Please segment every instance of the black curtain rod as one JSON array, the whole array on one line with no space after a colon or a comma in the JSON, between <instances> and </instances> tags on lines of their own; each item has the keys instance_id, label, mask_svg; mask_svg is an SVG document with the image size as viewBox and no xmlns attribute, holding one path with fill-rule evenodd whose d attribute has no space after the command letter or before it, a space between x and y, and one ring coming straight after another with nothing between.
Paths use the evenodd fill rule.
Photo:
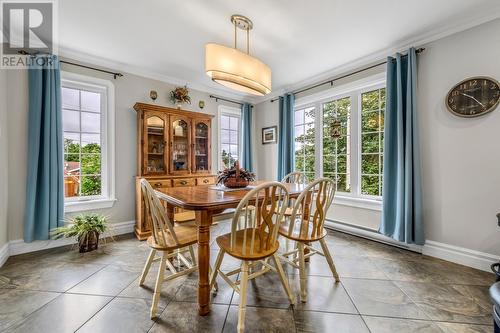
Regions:
<instances>
[{"instance_id":1,"label":"black curtain rod","mask_svg":"<svg viewBox=\"0 0 500 333\"><path fill-rule=\"evenodd\" d=\"M330 84L332 87L334 82L343 79L360 73L374 68L378 67L387 63L387 61L383 61L383 62L378 63L347 74L314 85L309 87L305 88L292 92L293 95L297 94L322 86L326 84ZM417 54L422 52L426 49L424 48L420 48L416 50ZM278 100L279 98L278 96L277 98L271 99L270 102L274 102ZM407 54L404 54L403 57L407 57Z\"/></svg>"},{"instance_id":2,"label":"black curtain rod","mask_svg":"<svg viewBox=\"0 0 500 333\"><path fill-rule=\"evenodd\" d=\"M58 62L62 63L75 66L84 68L109 74L113 75L114 79L118 77L123 77L123 74L118 72L114 72L101 69L89 66L71 62L62 60ZM33 53L28 53L27 51L21 50L17 52L22 55L27 55L34 56L37 54Z\"/></svg>"},{"instance_id":3,"label":"black curtain rod","mask_svg":"<svg viewBox=\"0 0 500 333\"><path fill-rule=\"evenodd\" d=\"M216 100L216 102L219 100L225 101L231 103L237 104L241 106L243 106L244 103L239 102L235 101L220 97L212 95L209 96L209 97ZM251 108L253 108L253 105L250 105Z\"/></svg>"}]
</instances>

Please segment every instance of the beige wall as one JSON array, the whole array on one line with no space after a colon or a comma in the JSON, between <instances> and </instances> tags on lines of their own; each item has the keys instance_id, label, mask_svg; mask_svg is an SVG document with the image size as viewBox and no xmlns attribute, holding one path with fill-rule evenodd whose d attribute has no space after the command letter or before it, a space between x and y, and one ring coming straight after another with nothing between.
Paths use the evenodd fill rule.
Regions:
<instances>
[{"instance_id":1,"label":"beige wall","mask_svg":"<svg viewBox=\"0 0 500 333\"><path fill-rule=\"evenodd\" d=\"M424 208L424 219L427 239L483 252L500 255L500 230L496 223L495 213L500 212L500 108L485 116L473 119L465 119L454 116L445 108L444 99L450 88L461 80L472 76L483 75L492 77L500 81L500 20L496 20L472 29L426 45L426 52L419 57L419 69L418 104L423 172Z\"/></svg>"},{"instance_id":2,"label":"beige wall","mask_svg":"<svg viewBox=\"0 0 500 333\"><path fill-rule=\"evenodd\" d=\"M6 82L7 70L0 70L0 248L8 242L7 229L7 209L8 205L7 162L8 149L7 138L7 99Z\"/></svg>"},{"instance_id":3,"label":"beige wall","mask_svg":"<svg viewBox=\"0 0 500 333\"><path fill-rule=\"evenodd\" d=\"M113 76L72 66L63 65L62 70L111 80L115 86L115 112L116 124L115 145L116 155L115 159L116 167L115 177L117 202L111 209L101 210L104 214L109 215L112 222L123 222L135 220L135 201L134 178L136 174L136 113L133 109L133 105L137 102L151 102L149 95L149 90L155 90L159 93L155 104L173 107L168 98L168 94L174 87L173 85L125 73L124 77L113 80ZM15 240L23 238L23 224L25 200L27 148L27 75L26 71L10 70L8 74L8 112L9 164L9 175L8 186L10 203L8 213L9 229L8 236L9 240ZM185 107L189 110L217 115L218 104L207 93L191 90L192 104ZM213 171L216 172L217 150L217 119L213 118L212 131ZM198 100L205 100L205 108L201 111L198 106ZM227 104L234 107L236 104Z\"/></svg>"},{"instance_id":4,"label":"beige wall","mask_svg":"<svg viewBox=\"0 0 500 333\"><path fill-rule=\"evenodd\" d=\"M425 239L500 256L500 231L495 222L495 214L500 211L500 108L494 112L483 117L474 119L464 119L453 116L446 109L444 99L449 89L461 80L474 75L485 75L500 79L500 20L496 20L477 27L425 45L426 51L418 57L418 108L423 174ZM372 228L378 226L381 212L337 205L328 214L331 219ZM276 161L272 161L267 156L277 156L277 145L264 145L257 141L256 147L257 167L259 178L276 178ZM278 104L267 101L256 105L256 124L258 132L262 127L278 125Z\"/></svg>"}]
</instances>

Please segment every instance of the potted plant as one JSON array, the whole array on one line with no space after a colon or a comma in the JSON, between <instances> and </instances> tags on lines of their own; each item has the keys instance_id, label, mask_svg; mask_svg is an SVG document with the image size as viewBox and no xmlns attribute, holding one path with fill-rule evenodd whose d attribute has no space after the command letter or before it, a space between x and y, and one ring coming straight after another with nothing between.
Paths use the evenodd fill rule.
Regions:
<instances>
[{"instance_id":1,"label":"potted plant","mask_svg":"<svg viewBox=\"0 0 500 333\"><path fill-rule=\"evenodd\" d=\"M170 94L170 99L174 105L175 103L180 110L182 104L185 103L191 104L191 99L189 95L189 91L186 85L183 87L178 87L171 91Z\"/></svg>"},{"instance_id":2,"label":"potted plant","mask_svg":"<svg viewBox=\"0 0 500 333\"><path fill-rule=\"evenodd\" d=\"M249 185L250 182L255 180L255 174L245 169L239 167L239 163L237 160L232 168L228 168L218 172L217 184L219 185L221 184L228 188L243 188Z\"/></svg>"},{"instance_id":3,"label":"potted plant","mask_svg":"<svg viewBox=\"0 0 500 333\"><path fill-rule=\"evenodd\" d=\"M78 242L80 254L81 253L89 252L98 249L99 236L107 230L108 230L108 224L107 217L99 214L91 213L87 214L81 214L74 217L69 220L69 225L57 228L52 231L51 234L54 239L65 237L66 238L75 238Z\"/></svg>"}]
</instances>

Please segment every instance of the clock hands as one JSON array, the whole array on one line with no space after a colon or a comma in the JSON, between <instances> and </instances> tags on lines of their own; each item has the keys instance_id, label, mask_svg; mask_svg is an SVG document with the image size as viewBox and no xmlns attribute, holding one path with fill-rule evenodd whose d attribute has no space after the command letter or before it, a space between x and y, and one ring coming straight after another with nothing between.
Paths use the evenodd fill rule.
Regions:
<instances>
[{"instance_id":1,"label":"clock hands","mask_svg":"<svg viewBox=\"0 0 500 333\"><path fill-rule=\"evenodd\" d=\"M460 92L460 94L467 97L472 99L477 102L477 103L483 107L484 107L486 106L473 96Z\"/></svg>"}]
</instances>

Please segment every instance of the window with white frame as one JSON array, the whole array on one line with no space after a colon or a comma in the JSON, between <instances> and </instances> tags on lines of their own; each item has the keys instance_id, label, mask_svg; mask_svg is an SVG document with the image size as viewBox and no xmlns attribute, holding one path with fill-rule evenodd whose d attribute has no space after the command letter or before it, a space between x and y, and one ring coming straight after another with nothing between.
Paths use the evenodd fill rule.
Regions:
<instances>
[{"instance_id":1,"label":"window with white frame","mask_svg":"<svg viewBox=\"0 0 500 333\"><path fill-rule=\"evenodd\" d=\"M233 166L236 161L239 160L240 148L241 113L239 109L224 107L219 110L219 170Z\"/></svg>"},{"instance_id":2,"label":"window with white frame","mask_svg":"<svg viewBox=\"0 0 500 333\"><path fill-rule=\"evenodd\" d=\"M371 82L365 80L363 83L353 84L351 88L344 88L322 93L318 97L310 96L296 102L295 115L295 169L307 174L310 179L321 177L327 177L335 180L337 193L342 197L380 200L382 195L383 173L383 137L385 106L385 83L380 78ZM334 138L332 134L334 127L340 127L340 134Z\"/></svg>"},{"instance_id":3,"label":"window with white frame","mask_svg":"<svg viewBox=\"0 0 500 333\"><path fill-rule=\"evenodd\" d=\"M299 171L302 172L311 180L315 178L315 107L308 107L295 110L294 115L294 129L295 165L295 171Z\"/></svg>"},{"instance_id":4,"label":"window with white frame","mask_svg":"<svg viewBox=\"0 0 500 333\"><path fill-rule=\"evenodd\" d=\"M113 174L113 146L114 128L113 105L112 101L113 95L112 84L108 81L67 73L62 75L61 92L62 119L64 138L64 190L66 205L66 211L85 209L110 207L114 201ZM87 206L91 201L101 201L101 207ZM102 206L103 201L107 201L111 204ZM78 203L87 203L79 208Z\"/></svg>"}]
</instances>

